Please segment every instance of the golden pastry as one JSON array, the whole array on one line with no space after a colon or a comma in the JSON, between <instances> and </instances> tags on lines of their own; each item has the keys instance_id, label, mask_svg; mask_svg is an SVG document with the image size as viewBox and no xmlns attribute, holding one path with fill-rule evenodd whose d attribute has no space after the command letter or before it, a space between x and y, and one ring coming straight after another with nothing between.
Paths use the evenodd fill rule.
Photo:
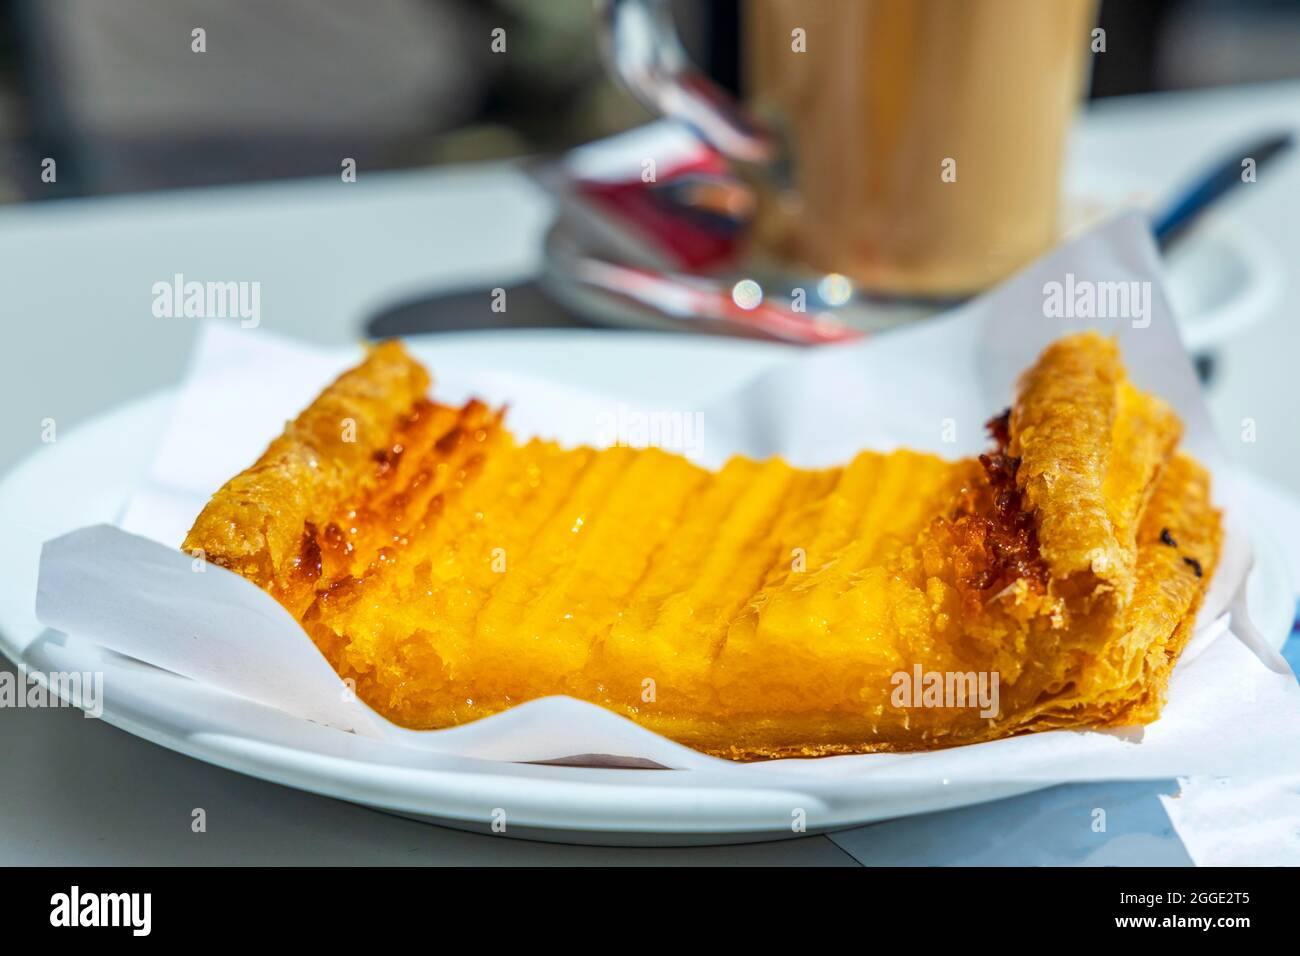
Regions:
<instances>
[{"instance_id":1,"label":"golden pastry","mask_svg":"<svg viewBox=\"0 0 1300 956\"><path fill-rule=\"evenodd\" d=\"M736 457L715 473L655 448L565 449L545 440L516 441L497 412L475 401L456 409L427 399L428 375L396 342L380 345L321 394L249 468L217 491L183 543L267 590L294 615L341 676L378 712L404 727L443 729L552 693L588 699L701 751L736 759L929 749L1051 728L1138 724L1158 717L1167 678L1188 636L1218 555L1221 532L1204 469L1176 450L1181 425L1169 408L1127 381L1114 342L1089 333L1055 342L1023 376L1013 408L989 423L996 448L984 456L952 462L912 451L864 452L842 467L812 470Z\"/></svg>"}]
</instances>

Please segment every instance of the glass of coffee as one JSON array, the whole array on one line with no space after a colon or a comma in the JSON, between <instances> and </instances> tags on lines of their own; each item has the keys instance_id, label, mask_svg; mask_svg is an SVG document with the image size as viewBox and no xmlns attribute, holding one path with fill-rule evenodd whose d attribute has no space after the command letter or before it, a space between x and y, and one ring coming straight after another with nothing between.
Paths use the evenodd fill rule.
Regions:
<instances>
[{"instance_id":1,"label":"glass of coffee","mask_svg":"<svg viewBox=\"0 0 1300 956\"><path fill-rule=\"evenodd\" d=\"M960 298L980 291L1031 261L1051 246L1058 236L1064 144L1086 78L1096 0L747 0L742 6L743 104L738 104L691 67L674 32L666 0L602 0L603 37L618 77L652 110L685 123L733 162L738 172L753 188L757 203L750 234L754 262L774 268L840 274L871 295L931 300Z\"/></svg>"}]
</instances>

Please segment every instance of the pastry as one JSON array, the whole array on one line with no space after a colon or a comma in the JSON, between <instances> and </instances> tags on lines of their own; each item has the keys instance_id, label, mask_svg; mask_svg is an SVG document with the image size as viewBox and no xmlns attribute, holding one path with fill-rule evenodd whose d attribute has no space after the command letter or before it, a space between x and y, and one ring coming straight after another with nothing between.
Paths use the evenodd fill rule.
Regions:
<instances>
[{"instance_id":1,"label":"pastry","mask_svg":"<svg viewBox=\"0 0 1300 956\"><path fill-rule=\"evenodd\" d=\"M322 392L255 463L214 494L183 544L267 590L294 616L341 676L379 713L406 728L448 728L544 695L565 694L592 701L691 747L733 759L923 750L1054 728L1095 728L1146 723L1158 717L1169 673L1190 633L1218 555L1221 532L1205 469L1177 450L1181 424L1167 405L1128 382L1115 343L1090 332L1058 340L1022 376L1012 408L990 421L992 449L979 457L952 461L914 451L863 452L841 467L812 470L736 457L715 472L657 448L570 448L512 436L499 411L476 401L454 408L429 399L427 372L395 342L384 343Z\"/></svg>"}]
</instances>

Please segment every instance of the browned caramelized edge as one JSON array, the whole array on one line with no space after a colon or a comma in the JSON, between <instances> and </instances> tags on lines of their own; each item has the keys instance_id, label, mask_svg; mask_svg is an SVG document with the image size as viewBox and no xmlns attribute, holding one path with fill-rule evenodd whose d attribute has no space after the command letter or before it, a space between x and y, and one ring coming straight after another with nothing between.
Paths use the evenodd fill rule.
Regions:
<instances>
[{"instance_id":1,"label":"browned caramelized edge","mask_svg":"<svg viewBox=\"0 0 1300 956\"><path fill-rule=\"evenodd\" d=\"M981 605L1017 580L1024 580L1035 593L1045 593L1050 579L1049 569L1040 552L1034 513L1027 507L1016 480L1020 459L1007 453L1010 442L1010 409L987 421L986 426L995 444L994 449L978 456L981 471L978 478L964 489L949 517L937 519L944 524L953 544L955 582L964 602L977 602Z\"/></svg>"},{"instance_id":2,"label":"browned caramelized edge","mask_svg":"<svg viewBox=\"0 0 1300 956\"><path fill-rule=\"evenodd\" d=\"M470 478L485 462L482 451L464 452L467 446L485 441L489 432L500 427L505 409L494 410L475 398L456 409L422 397L416 400L394 430L389 444L372 452L370 480L361 482L358 495L344 502L321 526L307 521L298 552L292 560L285 581L271 593L303 620L318 601L326 605L346 603L359 594L364 581L385 564L399 559L412 533L436 521L444 508L447 488L427 493L440 464L455 465L461 479ZM454 414L445 432L433 431L439 414ZM362 566L355 576L352 567L359 561ZM403 462L412 459L409 469L403 472Z\"/></svg>"}]
</instances>

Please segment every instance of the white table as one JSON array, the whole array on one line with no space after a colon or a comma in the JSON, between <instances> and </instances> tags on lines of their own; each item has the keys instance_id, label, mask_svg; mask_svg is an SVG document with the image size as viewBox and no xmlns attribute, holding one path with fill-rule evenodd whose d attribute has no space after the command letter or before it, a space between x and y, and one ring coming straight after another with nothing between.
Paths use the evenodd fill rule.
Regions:
<instances>
[{"instance_id":1,"label":"white table","mask_svg":"<svg viewBox=\"0 0 1300 956\"><path fill-rule=\"evenodd\" d=\"M533 273L549 211L548 203L512 165L379 174L362 171L355 185L331 180L0 208L0 310L5 338L1 370L0 473L40 446L43 419L53 418L61 435L95 412L179 379L194 332L191 321L153 317L151 285L172 276L261 282L264 327L329 344L355 339L363 319L386 302L441 288L510 283ZM0 863L431 863L464 862L812 863L892 862L1188 864L1155 795L1170 786L1139 784L1105 788L1112 833L1075 832L1072 822L1102 797L1096 787L1066 787L1001 803L779 844L681 850L624 850L549 846L439 829L279 787L197 763L67 711L0 711L0 807ZM1077 136L1072 163L1133 170L1171 188L1222 148L1274 127L1300 129L1300 82L1259 87L1106 101L1091 111ZM1292 270L1277 313L1225 345L1210 404L1231 452L1240 462L1300 496L1300 394L1294 362L1300 351L1300 280ZM1229 213L1294 264L1300 255L1300 158L1274 166L1267 181L1241 191ZM205 807L210 825L203 836L190 832L190 812ZM1257 442L1237 442L1243 417L1256 420Z\"/></svg>"}]
</instances>

